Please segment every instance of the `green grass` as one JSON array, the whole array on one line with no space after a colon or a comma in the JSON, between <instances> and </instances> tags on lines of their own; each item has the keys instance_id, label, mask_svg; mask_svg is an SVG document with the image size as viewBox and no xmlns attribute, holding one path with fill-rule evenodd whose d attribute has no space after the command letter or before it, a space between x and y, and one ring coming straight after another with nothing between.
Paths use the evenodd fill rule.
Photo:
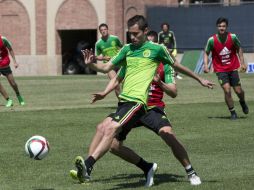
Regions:
<instances>
[{"instance_id":1,"label":"green grass","mask_svg":"<svg viewBox=\"0 0 254 190\"><path fill-rule=\"evenodd\" d=\"M94 105L90 105L91 94L104 88L108 80L103 76L64 76L60 77L15 77L27 104L23 107L19 106L14 94L5 80L2 76L1 81L13 99L15 104L11 110L4 107L5 101L0 98L0 189L7 190L82 190L86 189L101 190L126 189L143 189L144 179L140 170L133 166L108 153L102 159L97 162L93 172L93 182L87 185L81 185L69 178L69 170L73 168L73 161L76 155L85 155L97 124L116 108L116 99L113 93L104 100ZM150 189L173 190L201 189L206 190L252 190L254 185L254 140L254 114L253 110L254 104L254 90L253 85L254 75L241 75L243 86L246 92L246 97L250 110L249 116L244 116L237 100L235 106L240 119L233 121L228 120L229 116L220 87L217 85L213 91L203 88L197 83L186 77L182 80L178 80L178 96L175 100L165 97L167 104L167 112L179 140L185 145L193 165L203 181L203 185L196 187L191 187L188 182L184 171L169 149L156 134L143 128L133 130L128 137L126 144L137 152L148 161L157 161L159 169L155 179L156 185ZM44 160L40 161L31 160L25 153L24 146L27 139L36 134L45 136L50 144L50 153ZM206 75L206 77L218 83L214 75Z\"/></svg>"}]
</instances>

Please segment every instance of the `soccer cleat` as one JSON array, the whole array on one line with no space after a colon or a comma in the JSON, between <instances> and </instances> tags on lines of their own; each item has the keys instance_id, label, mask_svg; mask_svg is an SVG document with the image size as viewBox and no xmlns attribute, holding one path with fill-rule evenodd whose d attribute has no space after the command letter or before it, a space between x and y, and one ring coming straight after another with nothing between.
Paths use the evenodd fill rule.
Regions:
<instances>
[{"instance_id":1,"label":"soccer cleat","mask_svg":"<svg viewBox=\"0 0 254 190\"><path fill-rule=\"evenodd\" d=\"M17 95L18 100L20 104L21 105L23 105L21 106L25 105L25 103L23 97L19 95L18 97Z\"/></svg>"},{"instance_id":2,"label":"soccer cleat","mask_svg":"<svg viewBox=\"0 0 254 190\"><path fill-rule=\"evenodd\" d=\"M8 99L6 104L5 107L9 107L13 106L13 101L10 99Z\"/></svg>"},{"instance_id":3,"label":"soccer cleat","mask_svg":"<svg viewBox=\"0 0 254 190\"><path fill-rule=\"evenodd\" d=\"M188 177L188 178L190 182L190 184L196 186L196 185L200 185L201 184L201 180L200 177L199 177L195 174L192 175Z\"/></svg>"},{"instance_id":4,"label":"soccer cleat","mask_svg":"<svg viewBox=\"0 0 254 190\"><path fill-rule=\"evenodd\" d=\"M244 100L243 102L239 101L242 108L242 110L244 114L248 114L249 113L249 109Z\"/></svg>"},{"instance_id":5,"label":"soccer cleat","mask_svg":"<svg viewBox=\"0 0 254 190\"><path fill-rule=\"evenodd\" d=\"M156 172L158 168L157 163L153 163L152 167L151 167L146 176L146 182L145 187L152 187L150 186L154 185L154 175Z\"/></svg>"},{"instance_id":6,"label":"soccer cleat","mask_svg":"<svg viewBox=\"0 0 254 190\"><path fill-rule=\"evenodd\" d=\"M182 77L178 74L177 76L176 74L176 78L181 80L182 79L184 78Z\"/></svg>"},{"instance_id":7,"label":"soccer cleat","mask_svg":"<svg viewBox=\"0 0 254 190\"><path fill-rule=\"evenodd\" d=\"M72 179L77 180L78 180L77 173L77 171L75 170L70 170L70 173L69 173Z\"/></svg>"},{"instance_id":8,"label":"soccer cleat","mask_svg":"<svg viewBox=\"0 0 254 190\"><path fill-rule=\"evenodd\" d=\"M83 183L90 180L90 176L87 172L87 168L86 168L84 160L81 156L77 156L75 159L75 165L77 169L77 177L80 182Z\"/></svg>"},{"instance_id":9,"label":"soccer cleat","mask_svg":"<svg viewBox=\"0 0 254 190\"><path fill-rule=\"evenodd\" d=\"M237 114L236 113L232 113L230 119L232 120L236 120L237 118Z\"/></svg>"}]
</instances>

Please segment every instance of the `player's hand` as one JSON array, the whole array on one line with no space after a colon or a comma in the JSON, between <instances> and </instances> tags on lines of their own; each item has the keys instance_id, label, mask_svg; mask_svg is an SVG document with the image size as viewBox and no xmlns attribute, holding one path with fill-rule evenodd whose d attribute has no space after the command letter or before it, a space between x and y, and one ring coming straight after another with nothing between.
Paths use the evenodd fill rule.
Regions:
<instances>
[{"instance_id":1,"label":"player's hand","mask_svg":"<svg viewBox=\"0 0 254 190\"><path fill-rule=\"evenodd\" d=\"M93 95L93 96L91 104L95 103L97 101L104 99L106 95L104 94L106 93L100 92L98 93L91 94Z\"/></svg>"},{"instance_id":2,"label":"player's hand","mask_svg":"<svg viewBox=\"0 0 254 190\"><path fill-rule=\"evenodd\" d=\"M18 65L15 61L14 66L15 69L18 68L19 64Z\"/></svg>"},{"instance_id":3,"label":"player's hand","mask_svg":"<svg viewBox=\"0 0 254 190\"><path fill-rule=\"evenodd\" d=\"M108 56L104 56L104 60L107 61L108 61L112 58Z\"/></svg>"},{"instance_id":4,"label":"player's hand","mask_svg":"<svg viewBox=\"0 0 254 190\"><path fill-rule=\"evenodd\" d=\"M201 79L200 82L202 86L207 87L210 89L213 89L213 87L215 84L216 83L210 82L210 81L205 79Z\"/></svg>"},{"instance_id":5,"label":"player's hand","mask_svg":"<svg viewBox=\"0 0 254 190\"><path fill-rule=\"evenodd\" d=\"M90 64L94 62L95 62L96 58L96 57L93 52L91 48L90 50L87 49L83 50L81 50L82 53L84 57L84 60L85 64Z\"/></svg>"},{"instance_id":6,"label":"player's hand","mask_svg":"<svg viewBox=\"0 0 254 190\"><path fill-rule=\"evenodd\" d=\"M209 68L206 66L204 66L204 73L209 73Z\"/></svg>"},{"instance_id":7,"label":"player's hand","mask_svg":"<svg viewBox=\"0 0 254 190\"><path fill-rule=\"evenodd\" d=\"M161 79L159 74L158 73L154 76L153 81L158 83L158 81L159 83Z\"/></svg>"},{"instance_id":8,"label":"player's hand","mask_svg":"<svg viewBox=\"0 0 254 190\"><path fill-rule=\"evenodd\" d=\"M246 64L241 64L240 71L241 72L246 72L247 68L247 65Z\"/></svg>"}]
</instances>

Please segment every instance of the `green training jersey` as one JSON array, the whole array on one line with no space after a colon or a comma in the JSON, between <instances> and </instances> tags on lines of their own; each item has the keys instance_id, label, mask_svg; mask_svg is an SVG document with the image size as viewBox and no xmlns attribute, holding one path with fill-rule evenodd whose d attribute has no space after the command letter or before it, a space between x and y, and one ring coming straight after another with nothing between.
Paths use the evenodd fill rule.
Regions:
<instances>
[{"instance_id":1,"label":"green training jersey","mask_svg":"<svg viewBox=\"0 0 254 190\"><path fill-rule=\"evenodd\" d=\"M6 48L11 49L11 44L6 37L2 36L1 37L1 38L5 47L8 47Z\"/></svg>"},{"instance_id":2,"label":"green training jersey","mask_svg":"<svg viewBox=\"0 0 254 190\"><path fill-rule=\"evenodd\" d=\"M207 44L205 48L206 53L209 53L213 51L214 45L214 41L213 36L212 36L208 39ZM231 32L231 35L233 42L236 47L240 47L241 45L240 41L236 35L237 34L232 34ZM227 41L227 37L223 42L223 39L219 37L218 36L217 34L218 39L221 43L225 43Z\"/></svg>"},{"instance_id":3,"label":"green training jersey","mask_svg":"<svg viewBox=\"0 0 254 190\"><path fill-rule=\"evenodd\" d=\"M122 46L122 45L118 37L113 35L109 35L107 39L105 40L101 38L101 39L96 42L95 47L95 51L96 56L102 55L105 56L109 56L111 58L117 54L119 50Z\"/></svg>"},{"instance_id":4,"label":"green training jersey","mask_svg":"<svg viewBox=\"0 0 254 190\"><path fill-rule=\"evenodd\" d=\"M125 101L132 101L144 104L146 105L147 103L149 87L157 70L159 63L167 64L172 65L174 64L174 59L170 55L167 49L164 45L161 45L151 42L146 41L143 45L138 47L131 44L128 44L123 47L116 56L112 58L112 63L117 66L121 65L121 63L124 63L120 73L118 75L124 79L123 81L122 92L119 97Z\"/></svg>"}]
</instances>

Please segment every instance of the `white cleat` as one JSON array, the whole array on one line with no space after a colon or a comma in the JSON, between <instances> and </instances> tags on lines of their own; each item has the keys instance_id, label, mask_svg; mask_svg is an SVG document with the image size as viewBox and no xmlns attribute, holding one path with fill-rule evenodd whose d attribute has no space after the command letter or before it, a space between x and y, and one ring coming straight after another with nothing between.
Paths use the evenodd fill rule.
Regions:
<instances>
[{"instance_id":1,"label":"white cleat","mask_svg":"<svg viewBox=\"0 0 254 190\"><path fill-rule=\"evenodd\" d=\"M177 75L176 78L181 80L182 79L184 78L179 75Z\"/></svg>"},{"instance_id":2,"label":"white cleat","mask_svg":"<svg viewBox=\"0 0 254 190\"><path fill-rule=\"evenodd\" d=\"M196 186L201 184L201 180L199 176L198 178L198 176L194 174L195 175L193 175L188 178L191 184L192 185Z\"/></svg>"},{"instance_id":3,"label":"white cleat","mask_svg":"<svg viewBox=\"0 0 254 190\"><path fill-rule=\"evenodd\" d=\"M146 182L145 187L152 187L150 186L154 185L154 175L156 172L158 168L158 167L157 163L153 163L153 165L147 174L146 178Z\"/></svg>"}]
</instances>

